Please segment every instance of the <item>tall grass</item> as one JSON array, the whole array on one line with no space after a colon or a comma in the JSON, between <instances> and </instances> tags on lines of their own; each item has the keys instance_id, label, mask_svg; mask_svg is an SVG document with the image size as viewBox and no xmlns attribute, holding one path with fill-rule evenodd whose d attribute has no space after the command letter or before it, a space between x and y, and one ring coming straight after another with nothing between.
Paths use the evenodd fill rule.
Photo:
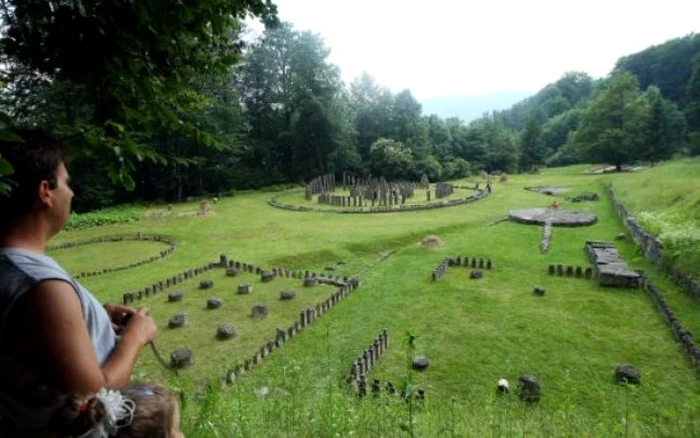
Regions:
<instances>
[{"instance_id":1,"label":"tall grass","mask_svg":"<svg viewBox=\"0 0 700 438\"><path fill-rule=\"evenodd\" d=\"M376 398L370 396L360 399L339 387L327 385L311 398L298 395L312 382L298 381L297 391L291 392L280 387L271 387L268 395L261 397L255 395L256 389L244 383L227 388L212 383L191 397L184 413L184 433L190 438L229 437L344 437L348 436L371 437L524 437L696 437L700 431L700 406L691 400L680 410L675 411L675 421L664 423L641 417L635 405L639 389L633 386L620 385L619 390L626 395L619 405L611 406L607 413L592 417L571 403L548 411L520 401L515 394L497 395L494 388L493 396L479 402L467 401L455 396L445 400L428 398L411 406L406 400L383 393ZM411 422L407 421L407 412L411 412Z\"/></svg>"}]
</instances>

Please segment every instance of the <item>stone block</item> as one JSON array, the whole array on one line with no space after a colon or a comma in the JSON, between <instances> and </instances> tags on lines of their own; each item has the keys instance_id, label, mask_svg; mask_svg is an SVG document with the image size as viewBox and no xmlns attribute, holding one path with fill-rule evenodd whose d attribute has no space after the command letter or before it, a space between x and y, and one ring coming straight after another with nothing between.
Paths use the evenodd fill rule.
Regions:
<instances>
[{"instance_id":1,"label":"stone block","mask_svg":"<svg viewBox=\"0 0 700 438\"><path fill-rule=\"evenodd\" d=\"M186 322L186 315L183 313L178 313L170 318L168 324L169 328L178 328L184 326Z\"/></svg>"},{"instance_id":2,"label":"stone block","mask_svg":"<svg viewBox=\"0 0 700 438\"><path fill-rule=\"evenodd\" d=\"M259 304L252 307L251 311L251 315L252 317L263 318L267 317L269 315L269 311L267 307L263 305Z\"/></svg>"},{"instance_id":3,"label":"stone block","mask_svg":"<svg viewBox=\"0 0 700 438\"><path fill-rule=\"evenodd\" d=\"M173 368L180 369L187 367L193 364L193 356L191 350L184 348L179 348L171 353L170 357L171 361L171 365Z\"/></svg>"},{"instance_id":4,"label":"stone block","mask_svg":"<svg viewBox=\"0 0 700 438\"><path fill-rule=\"evenodd\" d=\"M280 299L283 300L291 300L295 298L296 296L296 291L289 289L285 289L280 292Z\"/></svg>"},{"instance_id":5,"label":"stone block","mask_svg":"<svg viewBox=\"0 0 700 438\"><path fill-rule=\"evenodd\" d=\"M530 375L526 375L524 376L520 376L519 379L518 395L523 401L530 402L539 402L541 395L541 385L537 377Z\"/></svg>"},{"instance_id":6,"label":"stone block","mask_svg":"<svg viewBox=\"0 0 700 438\"><path fill-rule=\"evenodd\" d=\"M624 383L639 384L641 381L641 374L638 369L634 366L629 364L619 364L615 371L615 377L616 381L620 383Z\"/></svg>"},{"instance_id":7,"label":"stone block","mask_svg":"<svg viewBox=\"0 0 700 438\"><path fill-rule=\"evenodd\" d=\"M216 309L220 308L223 304L221 299L219 298L209 298L207 301L207 309L213 310Z\"/></svg>"},{"instance_id":8,"label":"stone block","mask_svg":"<svg viewBox=\"0 0 700 438\"><path fill-rule=\"evenodd\" d=\"M216 337L220 340L225 340L233 338L236 335L235 330L231 324L224 323L217 325Z\"/></svg>"},{"instance_id":9,"label":"stone block","mask_svg":"<svg viewBox=\"0 0 700 438\"><path fill-rule=\"evenodd\" d=\"M415 370L419 371L423 371L429 367L430 363L430 362L428 358L424 356L419 356L414 358L412 362L412 366Z\"/></svg>"},{"instance_id":10,"label":"stone block","mask_svg":"<svg viewBox=\"0 0 700 438\"><path fill-rule=\"evenodd\" d=\"M275 274L272 272L268 271L264 271L260 274L261 276L261 281L264 282L268 282L272 281L275 277Z\"/></svg>"},{"instance_id":11,"label":"stone block","mask_svg":"<svg viewBox=\"0 0 700 438\"><path fill-rule=\"evenodd\" d=\"M183 300L184 298L184 294L185 293L177 291L179 292L173 292L168 294L168 302L179 302Z\"/></svg>"}]
</instances>

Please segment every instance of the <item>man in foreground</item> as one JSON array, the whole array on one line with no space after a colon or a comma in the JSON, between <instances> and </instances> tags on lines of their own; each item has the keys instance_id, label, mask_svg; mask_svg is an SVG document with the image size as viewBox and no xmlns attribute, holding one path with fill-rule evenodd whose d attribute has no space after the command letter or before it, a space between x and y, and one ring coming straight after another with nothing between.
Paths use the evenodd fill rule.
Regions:
<instances>
[{"instance_id":1,"label":"man in foreground","mask_svg":"<svg viewBox=\"0 0 700 438\"><path fill-rule=\"evenodd\" d=\"M146 308L138 310L116 305L101 306L92 294L77 282L52 259L44 254L47 242L63 228L68 220L73 195L61 147L57 141L41 131L18 131L25 143L0 142L0 154L11 163L14 169L11 179L15 183L9 196L0 195L0 436L52 436L44 431L47 423L63 394L96 392L105 387L122 387L128 383L140 350L156 337L157 327ZM118 345L113 325L120 325L127 313L132 315Z\"/></svg>"}]
</instances>

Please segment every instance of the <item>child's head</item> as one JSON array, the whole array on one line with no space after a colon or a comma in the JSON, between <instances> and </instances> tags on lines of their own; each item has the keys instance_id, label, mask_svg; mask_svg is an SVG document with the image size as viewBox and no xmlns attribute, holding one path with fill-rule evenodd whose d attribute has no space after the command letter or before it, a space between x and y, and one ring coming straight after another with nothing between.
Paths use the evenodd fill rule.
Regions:
<instances>
[{"instance_id":1,"label":"child's head","mask_svg":"<svg viewBox=\"0 0 700 438\"><path fill-rule=\"evenodd\" d=\"M61 437L100 438L184 438L179 429L180 417L178 404L172 395L163 387L149 384L131 386L117 390L102 390L96 394L70 395L58 409L51 419L52 429Z\"/></svg>"}]
</instances>

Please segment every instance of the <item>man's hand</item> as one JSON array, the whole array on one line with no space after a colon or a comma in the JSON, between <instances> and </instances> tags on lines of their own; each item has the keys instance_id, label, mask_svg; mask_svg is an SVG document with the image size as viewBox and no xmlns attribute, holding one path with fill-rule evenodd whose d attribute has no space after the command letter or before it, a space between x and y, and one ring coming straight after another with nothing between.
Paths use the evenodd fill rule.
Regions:
<instances>
[{"instance_id":1,"label":"man's hand","mask_svg":"<svg viewBox=\"0 0 700 438\"><path fill-rule=\"evenodd\" d=\"M142 346L154 340L158 330L157 325L150 315L150 309L141 307L135 310L132 314L127 326L124 329L122 339L129 337Z\"/></svg>"},{"instance_id":2,"label":"man's hand","mask_svg":"<svg viewBox=\"0 0 700 438\"><path fill-rule=\"evenodd\" d=\"M122 326L127 315L135 313L137 309L121 305L108 303L104 305L104 307L108 314L114 330L118 332L119 328Z\"/></svg>"}]
</instances>

